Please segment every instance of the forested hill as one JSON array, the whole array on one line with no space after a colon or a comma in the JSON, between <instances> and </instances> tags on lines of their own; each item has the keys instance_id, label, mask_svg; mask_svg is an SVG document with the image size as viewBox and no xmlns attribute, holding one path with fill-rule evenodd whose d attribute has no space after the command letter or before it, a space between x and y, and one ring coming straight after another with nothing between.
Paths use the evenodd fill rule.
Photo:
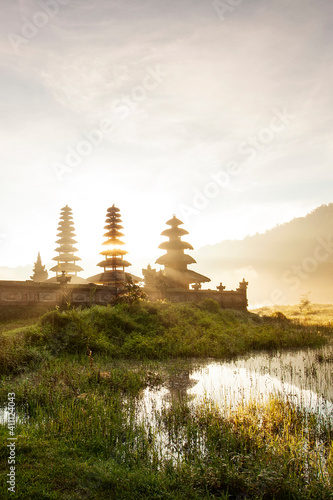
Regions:
<instances>
[{"instance_id":1,"label":"forested hill","mask_svg":"<svg viewBox=\"0 0 333 500\"><path fill-rule=\"evenodd\" d=\"M198 250L194 256L200 265L200 272L212 278L212 282L221 281L229 288L235 288L239 280L245 277L249 282L249 299L251 303L263 304L270 303L297 303L302 294L310 292L310 300L320 302L333 302L333 204L322 205L304 217L296 218L289 222L275 227L262 234L247 237L242 240L228 240L218 244L205 246Z\"/></svg>"}]
</instances>

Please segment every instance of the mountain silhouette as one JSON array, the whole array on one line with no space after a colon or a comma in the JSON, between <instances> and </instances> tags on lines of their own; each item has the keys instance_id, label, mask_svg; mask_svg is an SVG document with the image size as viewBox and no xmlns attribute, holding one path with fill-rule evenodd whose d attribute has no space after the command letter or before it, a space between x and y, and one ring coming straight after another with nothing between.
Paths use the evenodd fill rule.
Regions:
<instances>
[{"instance_id":1,"label":"mountain silhouette","mask_svg":"<svg viewBox=\"0 0 333 500\"><path fill-rule=\"evenodd\" d=\"M195 253L195 258L200 264L200 270L214 281L222 282L228 289L237 287L239 281L244 277L249 281L248 297L250 305L275 304L293 304L299 302L301 295L309 293L310 302L333 303L333 203L319 207L304 217L295 218L290 222L278 225L264 233L246 237L242 240L229 240L213 245L208 245L201 248Z\"/></svg>"}]
</instances>

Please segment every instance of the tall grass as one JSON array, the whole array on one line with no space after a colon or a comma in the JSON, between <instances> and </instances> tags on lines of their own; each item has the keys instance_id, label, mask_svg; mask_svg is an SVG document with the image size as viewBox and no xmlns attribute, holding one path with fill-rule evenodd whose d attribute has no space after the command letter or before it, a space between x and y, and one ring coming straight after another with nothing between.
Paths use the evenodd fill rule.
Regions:
<instances>
[{"instance_id":1,"label":"tall grass","mask_svg":"<svg viewBox=\"0 0 333 500\"><path fill-rule=\"evenodd\" d=\"M261 318L253 314L219 309L211 300L201 304L137 303L62 312L52 311L43 316L37 324L8 336L0 335L0 397L5 405L8 392L15 393L19 419L17 425L17 470L16 499L33 499L196 499L211 498L230 499L332 499L333 464L332 427L330 422L309 414L287 401L272 399L266 404L252 403L238 407L233 413L224 414L208 400L196 407L186 400L164 404L160 411L152 409L150 421L140 419L140 395L144 388L160 386L161 380L154 360L181 357L206 357L226 358L252 350L321 345L331 336L331 328L296 325L280 316L276 318ZM6 445L0 448L0 470L4 478L8 472ZM8 436L6 426L0 426L0 434L3 444Z\"/></svg>"},{"instance_id":2,"label":"tall grass","mask_svg":"<svg viewBox=\"0 0 333 500\"><path fill-rule=\"evenodd\" d=\"M140 359L163 359L181 357L201 357L226 358L242 354L252 350L275 349L310 346L318 346L324 344L331 335L331 327L295 324L280 315L275 318L261 318L254 314L230 310L221 310L214 301L208 300L199 305L191 304L177 304L140 302L132 304L123 304L112 307L96 306L90 309L49 312L42 317L37 325L28 327L9 336L0 336L1 347L0 356L0 375L21 371L26 365L33 365L50 356L58 356L62 354L84 354L88 348L95 354L105 354L113 358Z\"/></svg>"},{"instance_id":3,"label":"tall grass","mask_svg":"<svg viewBox=\"0 0 333 500\"><path fill-rule=\"evenodd\" d=\"M286 305L266 306L255 309L252 312L261 316L269 316L280 312L293 321L308 324L319 325L317 324L325 325L329 325L333 324L333 304L321 304L311 303L306 307L302 307L302 303L295 305Z\"/></svg>"},{"instance_id":4,"label":"tall grass","mask_svg":"<svg viewBox=\"0 0 333 500\"><path fill-rule=\"evenodd\" d=\"M332 499L333 475L333 430L330 422L298 408L291 402L273 398L263 405L253 402L239 407L225 416L219 408L207 400L197 407L185 400L165 403L160 411L154 410L154 422L142 422L138 417L138 400L136 396L147 381L144 373L132 375L123 368L121 382L117 370L110 369L108 379L95 377L77 361L72 360L71 369L62 362L53 369L45 365L29 384L22 375L14 388L20 401L24 401L29 409L29 418L18 425L17 457L17 499L36 499L88 498L93 499L183 499L221 498L228 499ZM0 452L1 473L6 474L6 450L4 446ZM5 427L0 431L5 440ZM82 389L78 394L77 385Z\"/></svg>"},{"instance_id":5,"label":"tall grass","mask_svg":"<svg viewBox=\"0 0 333 500\"><path fill-rule=\"evenodd\" d=\"M22 327L35 323L39 317L47 312L51 307L43 305L27 306L8 306L0 305L0 333L10 330L16 329Z\"/></svg>"}]
</instances>

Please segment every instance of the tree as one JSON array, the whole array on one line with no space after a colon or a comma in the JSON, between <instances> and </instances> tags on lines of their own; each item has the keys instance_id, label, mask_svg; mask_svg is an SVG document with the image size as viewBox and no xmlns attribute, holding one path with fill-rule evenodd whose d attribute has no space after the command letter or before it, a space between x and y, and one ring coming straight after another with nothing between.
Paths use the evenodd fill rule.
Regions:
<instances>
[{"instance_id":1,"label":"tree","mask_svg":"<svg viewBox=\"0 0 333 500\"><path fill-rule=\"evenodd\" d=\"M146 294L145 294L138 284L133 283L132 278L127 277L127 281L125 286L125 290L115 297L112 304L126 303L130 303L129 304L143 300L147 298Z\"/></svg>"},{"instance_id":2,"label":"tree","mask_svg":"<svg viewBox=\"0 0 333 500\"><path fill-rule=\"evenodd\" d=\"M166 276L166 274L163 270L157 271L156 269L152 268L150 264L148 264L147 268L142 270L144 278L145 286L148 288L158 289L159 290L167 288L177 288L177 283Z\"/></svg>"},{"instance_id":3,"label":"tree","mask_svg":"<svg viewBox=\"0 0 333 500\"><path fill-rule=\"evenodd\" d=\"M304 312L310 312L311 308L311 303L309 299L309 296L310 292L306 292L308 293L301 295L300 299L299 308L301 313Z\"/></svg>"}]
</instances>

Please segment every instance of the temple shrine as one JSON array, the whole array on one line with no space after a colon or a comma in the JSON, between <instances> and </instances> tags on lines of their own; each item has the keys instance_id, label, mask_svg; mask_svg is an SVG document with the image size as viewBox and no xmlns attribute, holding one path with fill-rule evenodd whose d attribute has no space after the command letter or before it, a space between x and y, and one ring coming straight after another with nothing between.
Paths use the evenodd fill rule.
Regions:
<instances>
[{"instance_id":1,"label":"temple shrine","mask_svg":"<svg viewBox=\"0 0 333 500\"><path fill-rule=\"evenodd\" d=\"M41 305L49 307L62 304L66 295L66 302L76 306L90 306L96 304L106 305L112 303L119 294L126 293L128 283L144 282L143 289L149 300L167 300L171 302L199 302L206 299L213 299L223 308L231 308L245 311L247 307L247 291L248 283L243 279L236 290L229 290L221 283L214 289L202 289L202 283L211 282L209 278L192 270L187 267L196 263L195 259L184 251L193 250L192 245L181 238L189 232L179 226L184 223L174 215L166 223L169 227L160 234L168 239L158 246L166 252L156 260L156 264L163 266L161 270L152 269L150 265L142 270L144 278L137 277L126 270L132 264L123 258L128 253L124 248L120 210L114 205L107 209L103 248L101 255L105 258L97 264L103 271L86 279L79 277L78 273L84 270L76 263L81 259L75 254L78 250L74 245L76 244L72 211L67 205L61 209L57 237L57 256L53 258L57 263L50 270L57 275L47 280L47 272L41 261L39 252L30 281L0 281L0 306Z\"/></svg>"},{"instance_id":2,"label":"temple shrine","mask_svg":"<svg viewBox=\"0 0 333 500\"><path fill-rule=\"evenodd\" d=\"M83 271L82 267L78 266L76 262L82 259L74 254L79 250L74 245L78 242L73 238L76 236L74 226L72 212L71 208L67 205L61 209L60 219L57 236L60 238L55 242L59 245L55 250L59 254L53 258L57 263L57 264L49 270L55 272L56 276L48 280L50 282L60 281L57 279L64 274L69 278L72 283L83 283L87 281L77 276L77 273Z\"/></svg>"},{"instance_id":3,"label":"temple shrine","mask_svg":"<svg viewBox=\"0 0 333 500\"><path fill-rule=\"evenodd\" d=\"M42 282L47 280L48 278L48 272L43 264L41 259L40 252L38 252L38 254L36 262L34 263L33 274L30 278L32 281L37 282Z\"/></svg>"},{"instance_id":4,"label":"temple shrine","mask_svg":"<svg viewBox=\"0 0 333 500\"><path fill-rule=\"evenodd\" d=\"M124 286L129 279L135 282L139 281L141 279L125 271L124 269L132 265L128 261L124 260L124 256L129 253L121 247L125 244L120 238L125 235L119 231L124 228L120 223L122 222L120 213L120 209L114 206L108 208L106 218L106 226L103 228L107 230L103 237L107 238L103 245L107 248L99 253L106 258L97 264L97 265L105 270L101 273L90 277L87 281L93 283L112 286L116 288L120 288Z\"/></svg>"},{"instance_id":5,"label":"temple shrine","mask_svg":"<svg viewBox=\"0 0 333 500\"><path fill-rule=\"evenodd\" d=\"M184 250L193 250L192 245L182 240L182 236L189 234L187 230L178 227L184 223L173 214L173 218L165 223L171 227L163 231L160 235L168 237L168 241L163 242L159 246L160 249L166 250L166 254L158 258L155 263L164 266L164 274L173 286L188 289L190 284L194 284L195 287L201 287L201 283L210 282L210 278L196 272L187 268L188 265L196 263L195 259L189 255L184 253Z\"/></svg>"}]
</instances>

